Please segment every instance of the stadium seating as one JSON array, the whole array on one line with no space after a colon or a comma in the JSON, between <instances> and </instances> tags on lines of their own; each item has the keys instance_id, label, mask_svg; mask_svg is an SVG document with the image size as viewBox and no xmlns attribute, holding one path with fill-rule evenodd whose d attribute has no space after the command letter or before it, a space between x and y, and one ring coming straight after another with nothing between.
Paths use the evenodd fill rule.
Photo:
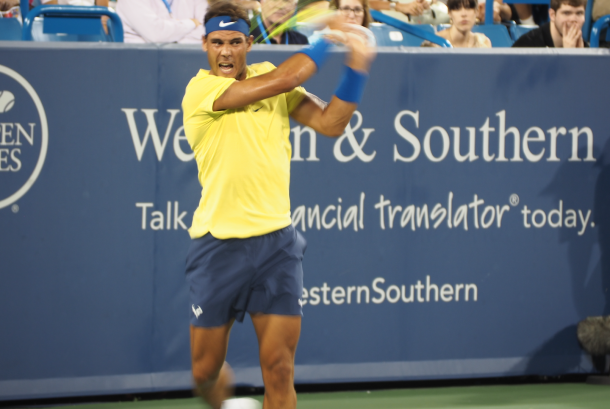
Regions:
<instances>
[{"instance_id":1,"label":"stadium seating","mask_svg":"<svg viewBox=\"0 0 610 409\"><path fill-rule=\"evenodd\" d=\"M369 27L374 34L376 38L378 46L412 46L419 47L424 40L424 39L415 35L403 31L385 24L379 23L371 23ZM435 31L432 25L418 25L418 27L434 35Z\"/></svg>"},{"instance_id":2,"label":"stadium seating","mask_svg":"<svg viewBox=\"0 0 610 409\"><path fill-rule=\"evenodd\" d=\"M419 47L424 40L429 40L436 43L448 45L447 41L435 35L435 28L431 25L413 25L402 22L378 12L372 10L373 17L377 19L376 13L384 20L383 23L374 22L369 25L369 29L373 32L378 46L404 46ZM311 41L317 37L316 27L307 24L297 23L296 30L305 35Z\"/></svg>"},{"instance_id":3,"label":"stadium seating","mask_svg":"<svg viewBox=\"0 0 610 409\"><path fill-rule=\"evenodd\" d=\"M68 18L60 18L47 17L43 18L37 18L33 21L31 29L33 41L68 42L77 41L100 42L105 42L112 41L110 37L103 30L99 19L94 22L87 22L82 26L87 26L83 33L75 34L74 26ZM63 24L66 20L68 24Z\"/></svg>"},{"instance_id":4,"label":"stadium seating","mask_svg":"<svg viewBox=\"0 0 610 409\"><path fill-rule=\"evenodd\" d=\"M523 35L533 29L537 28L537 26L535 25L520 25L514 24L509 27L509 31L513 41L515 41Z\"/></svg>"},{"instance_id":5,"label":"stadium seating","mask_svg":"<svg viewBox=\"0 0 610 409\"><path fill-rule=\"evenodd\" d=\"M10 41L21 40L22 30L21 24L17 18L0 18L0 41Z\"/></svg>"},{"instance_id":6,"label":"stadium seating","mask_svg":"<svg viewBox=\"0 0 610 409\"><path fill-rule=\"evenodd\" d=\"M36 7L29 12L24 20L22 36L22 40L49 41L106 41L123 42L123 28L119 16L113 11L104 7L96 7L43 5ZM108 35L103 31L100 16L109 16L108 25Z\"/></svg>"},{"instance_id":7,"label":"stadium seating","mask_svg":"<svg viewBox=\"0 0 610 409\"><path fill-rule=\"evenodd\" d=\"M599 48L599 42L601 31L605 28L607 29L607 33L606 38L608 40L610 36L610 15L606 15L598 19L594 25L591 31L591 39L590 46L593 48Z\"/></svg>"},{"instance_id":8,"label":"stadium seating","mask_svg":"<svg viewBox=\"0 0 610 409\"><path fill-rule=\"evenodd\" d=\"M592 17L592 12L593 4L595 0L589 0L586 5L585 14L585 21L583 27L583 37L584 41L589 41L590 39L590 35L593 24Z\"/></svg>"},{"instance_id":9,"label":"stadium seating","mask_svg":"<svg viewBox=\"0 0 610 409\"><path fill-rule=\"evenodd\" d=\"M543 5L550 5L550 0L503 0L504 3L509 4L529 4L534 5L538 4ZM485 10L485 24L490 25L494 24L492 17L493 15L493 7L491 2L487 2Z\"/></svg>"},{"instance_id":10,"label":"stadium seating","mask_svg":"<svg viewBox=\"0 0 610 409\"><path fill-rule=\"evenodd\" d=\"M472 32L477 33L481 33L488 37L491 41L493 47L511 47L514 42L505 26L501 24L494 24L492 25L476 25L472 28Z\"/></svg>"},{"instance_id":11,"label":"stadium seating","mask_svg":"<svg viewBox=\"0 0 610 409\"><path fill-rule=\"evenodd\" d=\"M476 25L472 27L472 32L477 33L481 33L488 37L492 43L492 47L511 47L514 42L505 26L501 24L495 24L493 25ZM451 26L448 24L442 24L437 26L437 31L448 29Z\"/></svg>"},{"instance_id":12,"label":"stadium seating","mask_svg":"<svg viewBox=\"0 0 610 409\"><path fill-rule=\"evenodd\" d=\"M585 13L585 22L583 26L583 39L586 41L592 41L592 36L593 26L594 22L592 18L592 14L593 4L595 0L591 0L587 2ZM610 41L610 28L606 33L606 41ZM600 21L603 17L599 19Z\"/></svg>"},{"instance_id":13,"label":"stadium seating","mask_svg":"<svg viewBox=\"0 0 610 409\"><path fill-rule=\"evenodd\" d=\"M401 41L398 34L390 34L393 30L386 31L387 37L382 33L380 33L381 41L378 41L378 45L404 45L399 43L410 41L415 44L410 45L412 46L419 46L425 40L427 40L442 47L451 47L451 44L447 40L436 35L433 27L426 27L426 25L415 25L406 23L391 17L376 10L370 10L373 19L399 30L399 33L403 37ZM415 37L418 39L414 41L411 37ZM389 39L389 44L387 43Z\"/></svg>"}]
</instances>

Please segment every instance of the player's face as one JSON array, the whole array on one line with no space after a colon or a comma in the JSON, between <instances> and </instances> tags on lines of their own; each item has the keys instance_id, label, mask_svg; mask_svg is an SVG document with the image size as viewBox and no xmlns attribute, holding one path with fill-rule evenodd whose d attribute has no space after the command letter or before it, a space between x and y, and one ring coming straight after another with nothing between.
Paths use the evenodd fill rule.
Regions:
<instances>
[{"instance_id":1,"label":"player's face","mask_svg":"<svg viewBox=\"0 0 610 409\"><path fill-rule=\"evenodd\" d=\"M243 80L246 76L246 55L251 49L253 39L251 35L248 39L243 33L235 31L227 31L221 30L210 33L203 42L203 50L207 53L212 75L228 78L234 78L238 80Z\"/></svg>"},{"instance_id":2,"label":"player's face","mask_svg":"<svg viewBox=\"0 0 610 409\"><path fill-rule=\"evenodd\" d=\"M558 32L563 36L564 34L564 29L568 29L574 25L581 29L585 20L585 6L574 7L564 3L555 11L549 8L549 16L551 21L555 26Z\"/></svg>"},{"instance_id":3,"label":"player's face","mask_svg":"<svg viewBox=\"0 0 610 409\"><path fill-rule=\"evenodd\" d=\"M358 0L341 0L339 4L339 11L345 22L358 25L362 25L364 18L364 9L362 3Z\"/></svg>"},{"instance_id":4,"label":"player's face","mask_svg":"<svg viewBox=\"0 0 610 409\"><path fill-rule=\"evenodd\" d=\"M296 6L296 0L261 0L261 14L267 28L271 28L272 26L276 26L285 22L291 17L293 16Z\"/></svg>"},{"instance_id":5,"label":"player's face","mask_svg":"<svg viewBox=\"0 0 610 409\"><path fill-rule=\"evenodd\" d=\"M463 7L457 10L450 10L449 15L452 21L452 25L457 28L461 32L465 32L470 31L476 22L476 9L472 8L467 8Z\"/></svg>"}]
</instances>

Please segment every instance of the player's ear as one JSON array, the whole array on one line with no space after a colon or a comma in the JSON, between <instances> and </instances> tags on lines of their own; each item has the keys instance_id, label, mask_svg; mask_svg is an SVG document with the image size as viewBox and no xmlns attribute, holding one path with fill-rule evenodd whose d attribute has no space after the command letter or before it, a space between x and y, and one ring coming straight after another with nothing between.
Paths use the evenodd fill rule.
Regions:
<instances>
[{"instance_id":1,"label":"player's ear","mask_svg":"<svg viewBox=\"0 0 610 409\"><path fill-rule=\"evenodd\" d=\"M549 8L548 12L550 21L553 22L555 21L555 10L554 10L551 8Z\"/></svg>"},{"instance_id":2,"label":"player's ear","mask_svg":"<svg viewBox=\"0 0 610 409\"><path fill-rule=\"evenodd\" d=\"M252 36L251 34L247 39L247 52L250 52L251 49L253 44L254 38L253 34Z\"/></svg>"},{"instance_id":3,"label":"player's ear","mask_svg":"<svg viewBox=\"0 0 610 409\"><path fill-rule=\"evenodd\" d=\"M203 35L205 36L202 36L202 48L204 52L207 52L207 35Z\"/></svg>"}]
</instances>

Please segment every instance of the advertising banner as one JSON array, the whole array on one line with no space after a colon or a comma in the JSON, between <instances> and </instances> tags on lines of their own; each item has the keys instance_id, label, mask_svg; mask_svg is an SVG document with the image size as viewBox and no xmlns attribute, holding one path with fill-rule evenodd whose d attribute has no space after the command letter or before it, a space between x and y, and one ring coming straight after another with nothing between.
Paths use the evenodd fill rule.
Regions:
<instances>
[{"instance_id":1,"label":"advertising banner","mask_svg":"<svg viewBox=\"0 0 610 409\"><path fill-rule=\"evenodd\" d=\"M610 124L602 107L610 92L607 73L610 54L606 51L472 51L421 49L380 49L362 101L343 135L332 139L292 121L291 203L293 224L309 242L304 261L303 326L296 358L295 380L299 383L356 382L576 373L594 370L576 340L576 324L587 316L609 314L609 258ZM201 194L196 165L182 126L181 102L187 82L208 62L200 47L97 44L1 44L0 60L0 376L0 400L180 389L191 388L188 326L190 309L183 269L190 240L187 231ZM262 385L256 339L250 320L232 329L228 358L240 385ZM345 53L338 49L319 73L304 87L328 102L339 80ZM278 65L298 48L258 46L248 56L248 63L268 61Z\"/></svg>"}]
</instances>

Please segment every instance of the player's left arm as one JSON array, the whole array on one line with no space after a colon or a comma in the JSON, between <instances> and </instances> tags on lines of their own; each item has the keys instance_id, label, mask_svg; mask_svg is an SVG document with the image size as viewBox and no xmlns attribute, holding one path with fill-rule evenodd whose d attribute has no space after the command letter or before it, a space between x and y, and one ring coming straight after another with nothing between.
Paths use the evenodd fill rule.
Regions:
<instances>
[{"instance_id":1,"label":"player's left arm","mask_svg":"<svg viewBox=\"0 0 610 409\"><path fill-rule=\"evenodd\" d=\"M291 113L292 118L304 125L311 127L317 132L333 137L340 136L349 122L358 105L372 61L375 57L375 51L357 37L348 35L348 37L343 39L344 44L348 46L349 52L346 63L346 70L342 78L341 83L329 104L325 104L318 98L311 94L306 95L300 103Z\"/></svg>"}]
</instances>

